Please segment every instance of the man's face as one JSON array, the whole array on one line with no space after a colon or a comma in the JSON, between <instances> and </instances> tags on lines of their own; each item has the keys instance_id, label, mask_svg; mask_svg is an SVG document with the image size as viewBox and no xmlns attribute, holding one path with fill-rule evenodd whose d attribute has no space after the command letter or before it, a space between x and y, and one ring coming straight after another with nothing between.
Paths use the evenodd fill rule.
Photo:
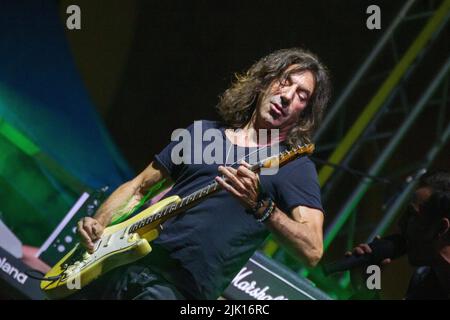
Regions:
<instances>
[{"instance_id":1,"label":"man's face","mask_svg":"<svg viewBox=\"0 0 450 320\"><path fill-rule=\"evenodd\" d=\"M436 231L436 224L431 222L424 212L424 205L431 195L432 191L430 188L424 187L416 190L413 198L407 209L402 221L403 233L407 242L407 250L409 262L415 266L431 265L430 264L435 254Z\"/></svg>"},{"instance_id":2,"label":"man's face","mask_svg":"<svg viewBox=\"0 0 450 320\"><path fill-rule=\"evenodd\" d=\"M274 80L260 99L257 109L257 120L262 127L267 128L273 128L284 129L294 127L298 122L301 113L306 108L310 98L315 88L315 80L311 71L305 70L293 72L289 76ZM286 74L297 66L292 64L285 72Z\"/></svg>"}]
</instances>

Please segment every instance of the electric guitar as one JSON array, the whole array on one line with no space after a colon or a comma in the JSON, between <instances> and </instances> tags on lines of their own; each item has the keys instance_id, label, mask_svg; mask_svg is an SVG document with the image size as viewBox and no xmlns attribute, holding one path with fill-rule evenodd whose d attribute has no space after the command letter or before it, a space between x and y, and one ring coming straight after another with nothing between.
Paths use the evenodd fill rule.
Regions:
<instances>
[{"instance_id":1,"label":"electric guitar","mask_svg":"<svg viewBox=\"0 0 450 320\"><path fill-rule=\"evenodd\" d=\"M176 195L168 197L149 207L133 217L118 224L105 228L101 238L94 243L94 250L92 254L88 253L83 246L79 243L58 262L45 276L41 283L41 288L50 299L60 299L69 296L109 271L120 266L131 263L147 255L152 249L149 243L159 236L159 225L169 218L181 213L219 190L220 186L215 181L183 198ZM278 155L270 157L253 165L250 169L255 172L265 169L280 167L304 154L311 154L314 150L314 144L301 145L283 152Z\"/></svg>"}]
</instances>

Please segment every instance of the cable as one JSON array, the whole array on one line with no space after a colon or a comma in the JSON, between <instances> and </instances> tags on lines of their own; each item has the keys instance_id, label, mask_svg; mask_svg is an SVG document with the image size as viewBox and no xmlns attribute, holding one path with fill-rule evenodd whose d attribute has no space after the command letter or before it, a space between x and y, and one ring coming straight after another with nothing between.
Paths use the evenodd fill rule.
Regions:
<instances>
[{"instance_id":1,"label":"cable","mask_svg":"<svg viewBox=\"0 0 450 320\"><path fill-rule=\"evenodd\" d=\"M29 269L25 271L25 274L29 276L31 278L38 280L51 281L55 281L59 280L62 276L62 275L55 276L46 278L44 273L38 270L34 269ZM43 276L36 276L32 274L35 273L42 275Z\"/></svg>"}]
</instances>

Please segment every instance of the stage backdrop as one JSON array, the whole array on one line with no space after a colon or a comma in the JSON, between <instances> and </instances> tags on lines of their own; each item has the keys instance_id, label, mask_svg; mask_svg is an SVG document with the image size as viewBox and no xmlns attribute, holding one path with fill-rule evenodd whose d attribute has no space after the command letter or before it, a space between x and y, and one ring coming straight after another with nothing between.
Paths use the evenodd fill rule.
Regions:
<instances>
[{"instance_id":1,"label":"stage backdrop","mask_svg":"<svg viewBox=\"0 0 450 320\"><path fill-rule=\"evenodd\" d=\"M64 32L65 22L60 19L57 1L10 1L2 4L0 14L0 218L17 233L22 241L38 246L42 243L83 190L94 190L107 185L113 189L126 180L132 177L133 173L114 145L87 93L76 68Z\"/></svg>"}]
</instances>

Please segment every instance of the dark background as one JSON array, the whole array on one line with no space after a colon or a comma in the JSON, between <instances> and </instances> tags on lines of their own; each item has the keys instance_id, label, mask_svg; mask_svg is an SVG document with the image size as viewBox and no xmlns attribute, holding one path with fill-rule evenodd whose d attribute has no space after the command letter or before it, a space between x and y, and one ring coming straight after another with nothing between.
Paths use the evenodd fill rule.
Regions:
<instances>
[{"instance_id":1,"label":"dark background","mask_svg":"<svg viewBox=\"0 0 450 320\"><path fill-rule=\"evenodd\" d=\"M82 30L66 31L79 67L83 74L87 88L103 116L112 135L127 159L136 170L142 170L154 155L168 140L172 131L176 128L186 126L195 119L215 118L214 106L218 103L218 96L230 85L234 73L244 71L262 56L278 49L299 46L307 48L318 54L329 68L333 77L334 97L339 93L368 54L383 31L402 5L402 1L391 1L329 0L325 1L112 1L105 3L86 1L77 1L82 11ZM382 14L382 30L368 30L366 26L366 7L371 4L379 4ZM60 3L63 10L66 2Z\"/></svg>"}]
</instances>

